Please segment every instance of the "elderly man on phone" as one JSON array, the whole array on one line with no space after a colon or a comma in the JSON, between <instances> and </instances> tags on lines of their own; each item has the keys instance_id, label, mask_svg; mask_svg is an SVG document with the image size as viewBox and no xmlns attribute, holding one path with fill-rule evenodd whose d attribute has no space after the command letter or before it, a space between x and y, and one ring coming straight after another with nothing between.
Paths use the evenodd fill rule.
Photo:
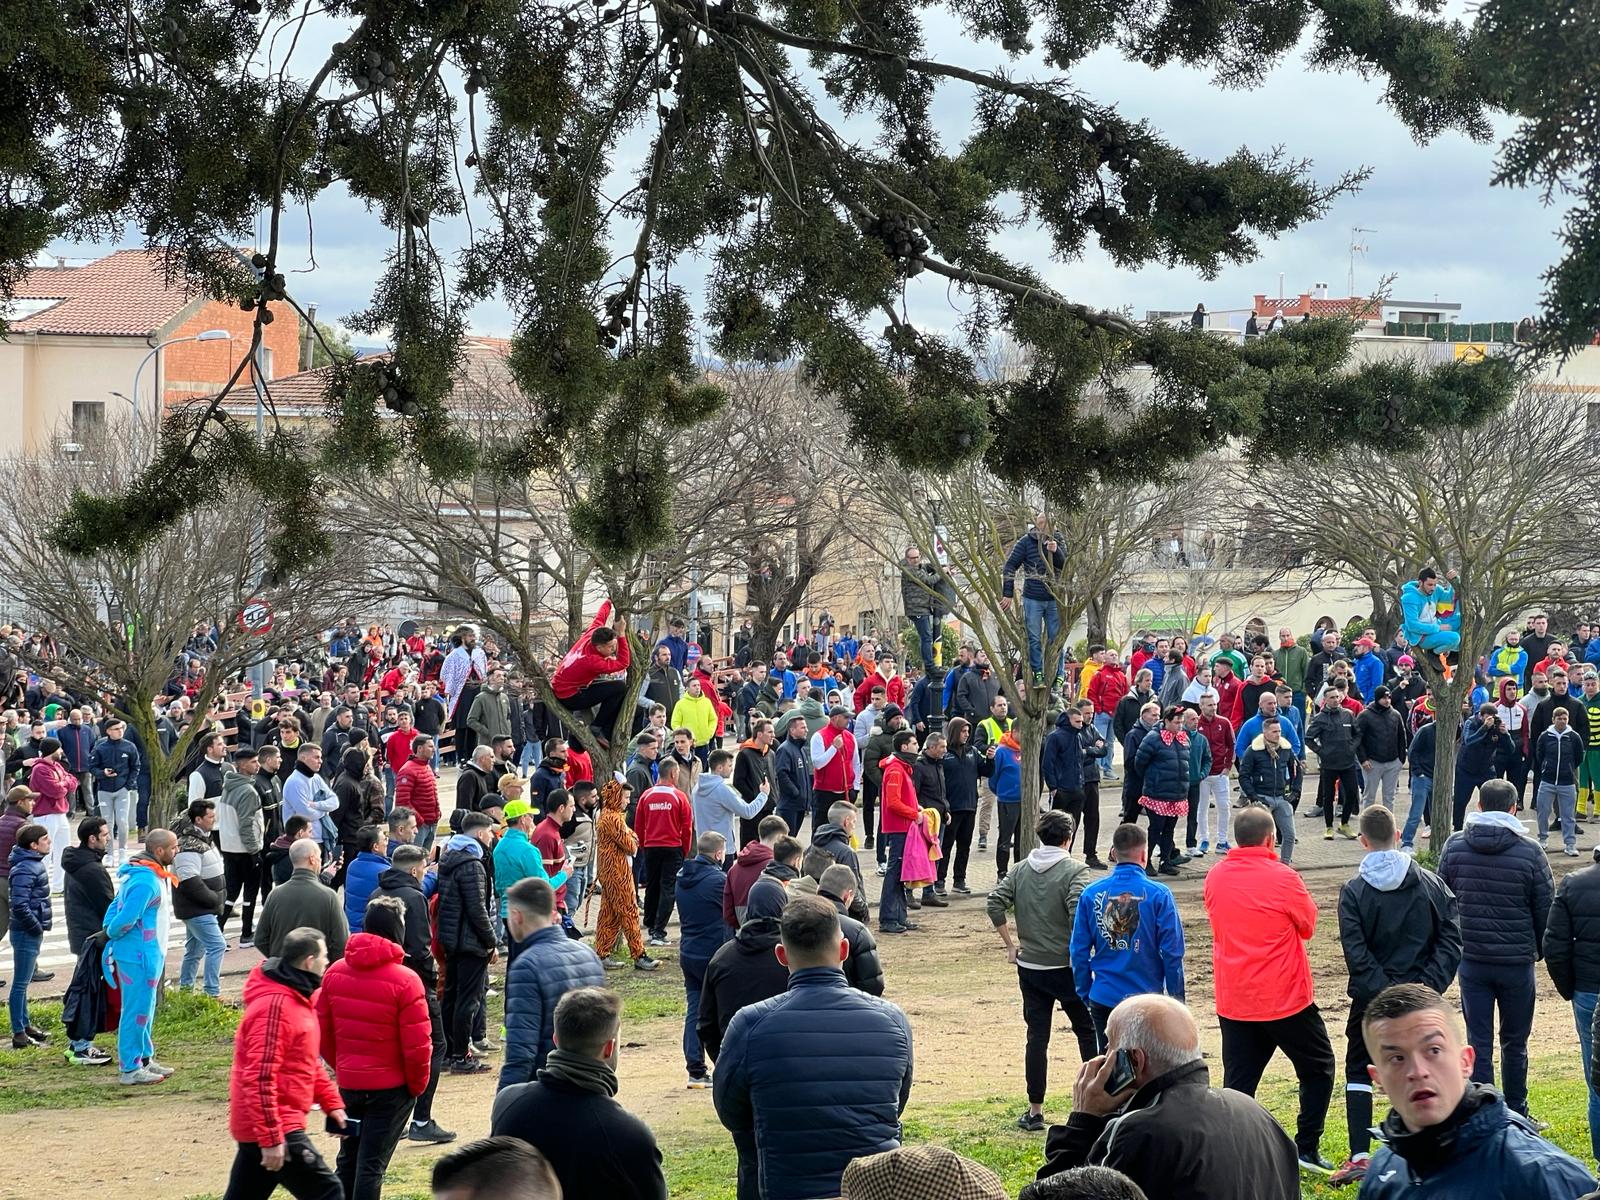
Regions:
<instances>
[{"instance_id":1,"label":"elderly man on phone","mask_svg":"<svg viewBox=\"0 0 1600 1200\"><path fill-rule=\"evenodd\" d=\"M1194 1018L1179 1000L1145 993L1121 1001L1112 1012L1107 1027L1108 1052L1083 1064L1073 1089L1073 1110L1066 1125L1049 1129L1045 1162L1036 1175L1041 1180L1082 1165L1101 1165L1124 1173L1149 1196L1203 1196L1211 1200L1297 1200L1301 1193L1296 1146L1273 1117L1249 1095L1212 1087ZM1221 1144L1230 1147L1226 1155L1214 1152Z\"/></svg>"}]
</instances>

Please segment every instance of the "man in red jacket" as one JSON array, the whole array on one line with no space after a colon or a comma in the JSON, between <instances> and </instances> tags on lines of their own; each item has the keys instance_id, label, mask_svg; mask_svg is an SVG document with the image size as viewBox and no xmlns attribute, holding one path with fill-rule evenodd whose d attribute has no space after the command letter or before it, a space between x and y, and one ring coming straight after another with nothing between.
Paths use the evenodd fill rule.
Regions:
<instances>
[{"instance_id":1,"label":"man in red jacket","mask_svg":"<svg viewBox=\"0 0 1600 1200\"><path fill-rule=\"evenodd\" d=\"M883 686L886 690L887 703L898 705L902 710L906 707L907 694L903 679L896 674L896 660L891 653L880 651L877 655L874 668L856 688L853 697L854 711L859 714L870 703L872 689L876 686Z\"/></svg>"},{"instance_id":2,"label":"man in red jacket","mask_svg":"<svg viewBox=\"0 0 1600 1200\"><path fill-rule=\"evenodd\" d=\"M677 761L668 757L660 762L657 784L642 793L636 808L635 825L643 859L646 889L643 916L650 946L669 945L666 929L674 907L676 873L683 863L694 851L693 809L688 796L676 786L681 772Z\"/></svg>"},{"instance_id":3,"label":"man in red jacket","mask_svg":"<svg viewBox=\"0 0 1600 1200\"><path fill-rule=\"evenodd\" d=\"M851 799L859 783L860 761L855 739L848 727L852 715L842 706L836 706L830 712L828 722L812 736L810 746L813 775L812 810L813 828L819 828L828 822L828 811L834 803Z\"/></svg>"},{"instance_id":4,"label":"man in red jacket","mask_svg":"<svg viewBox=\"0 0 1600 1200\"><path fill-rule=\"evenodd\" d=\"M322 1058L332 1065L348 1114L359 1122L359 1135L342 1141L335 1167L347 1200L379 1200L389 1160L407 1126L416 1098L428 1088L432 1051L431 1020L421 977L404 964L405 906L399 898L379 896L364 911L364 931L351 936L342 958L327 969L313 1003L318 1018Z\"/></svg>"},{"instance_id":5,"label":"man in red jacket","mask_svg":"<svg viewBox=\"0 0 1600 1200\"><path fill-rule=\"evenodd\" d=\"M883 933L903 933L917 928L916 923L907 920L907 907L901 882L906 836L921 815L911 770L917 751L916 734L910 730L901 730L892 737L893 754L882 760L881 811L881 833L887 848L887 868L880 896L879 931Z\"/></svg>"},{"instance_id":6,"label":"man in red jacket","mask_svg":"<svg viewBox=\"0 0 1600 1200\"><path fill-rule=\"evenodd\" d=\"M1317 908L1298 873L1275 857L1273 816L1262 806L1241 809L1234 822L1234 849L1204 877L1204 903L1212 926L1215 1003L1221 1026L1224 1087L1253 1096L1273 1052L1281 1049L1293 1064L1299 1083L1299 1110L1295 1140L1301 1164L1326 1175L1334 1166L1320 1155L1319 1145L1333 1088L1336 1062L1324 1020L1314 1001L1311 970L1306 945L1315 932Z\"/></svg>"},{"instance_id":7,"label":"man in red jacket","mask_svg":"<svg viewBox=\"0 0 1600 1200\"><path fill-rule=\"evenodd\" d=\"M417 736L412 744L410 757L396 773L395 806L410 808L417 816L416 844L426 853L432 848L441 814L438 796L437 781L432 764L434 752L431 739Z\"/></svg>"},{"instance_id":8,"label":"man in red jacket","mask_svg":"<svg viewBox=\"0 0 1600 1200\"><path fill-rule=\"evenodd\" d=\"M1231 659L1225 655L1220 655L1213 659L1213 686L1217 693L1217 711L1232 722L1236 728L1253 713L1234 721L1232 716L1240 706L1243 681L1234 673Z\"/></svg>"},{"instance_id":9,"label":"man in red jacket","mask_svg":"<svg viewBox=\"0 0 1600 1200\"><path fill-rule=\"evenodd\" d=\"M1101 777L1107 781L1114 781L1113 766L1116 739L1113 735L1113 720L1118 703L1131 691L1128 676L1117 662L1115 650L1107 649L1100 653L1100 665L1088 683L1085 695L1093 705L1093 728L1105 742L1105 750L1100 762Z\"/></svg>"},{"instance_id":10,"label":"man in red jacket","mask_svg":"<svg viewBox=\"0 0 1600 1200\"><path fill-rule=\"evenodd\" d=\"M236 1034L234 1057L230 1073L229 1130L238 1146L223 1200L265 1200L280 1184L300 1200L343 1200L345 1190L304 1131L311 1106L319 1105L335 1125L343 1128L346 1118L342 1097L321 1064L319 1027L313 1002L329 958L322 932L305 926L287 933L280 943L280 955L255 966L244 988L244 1015Z\"/></svg>"},{"instance_id":11,"label":"man in red jacket","mask_svg":"<svg viewBox=\"0 0 1600 1200\"><path fill-rule=\"evenodd\" d=\"M594 709L591 727L602 746L607 746L628 691L626 676L630 661L626 616L619 615L607 626L612 610L611 602L606 600L588 628L563 658L551 680L552 691L565 707L576 714Z\"/></svg>"}]
</instances>

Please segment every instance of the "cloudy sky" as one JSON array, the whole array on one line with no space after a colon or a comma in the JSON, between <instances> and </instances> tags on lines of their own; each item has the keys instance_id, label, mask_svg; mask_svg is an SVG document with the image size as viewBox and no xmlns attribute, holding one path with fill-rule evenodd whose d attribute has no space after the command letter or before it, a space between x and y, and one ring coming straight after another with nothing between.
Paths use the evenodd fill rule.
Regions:
<instances>
[{"instance_id":1,"label":"cloudy sky","mask_svg":"<svg viewBox=\"0 0 1600 1200\"><path fill-rule=\"evenodd\" d=\"M1178 66L1154 72L1105 52L1081 63L1070 81L1087 95L1151 123L1193 154L1220 159L1243 145L1260 152L1281 145L1293 156L1312 159L1314 176L1325 182L1362 165L1374 170L1363 191L1335 202L1326 218L1265 245L1260 259L1205 281L1189 270L1121 270L1092 247L1079 262L1049 263L1047 240L1024 229L1006 231L999 248L1013 257L1034 262L1064 296L1099 306L1183 310L1202 300L1211 311L1245 306L1259 293L1291 295L1325 282L1334 296L1346 295L1353 225L1372 230L1359 236L1369 249L1355 260L1355 292L1368 295L1383 275L1394 274L1396 299L1457 301L1464 320L1514 320L1537 308L1541 271L1554 259L1560 214L1531 194L1490 187L1496 144L1476 144L1454 133L1419 147L1381 101L1381 85L1349 74L1314 74L1290 58L1253 91L1223 91L1207 74ZM316 204L314 270L306 241L303 212L285 224L290 234L284 256L296 294L334 320L363 306L391 239L369 215L335 186ZM945 282L925 274L908 295L911 316L924 325L947 328L956 318ZM974 66L994 66L1001 54L979 55L953 24L928 25L929 55ZM936 104L937 127L953 146L964 131L971 89L956 82L942 88ZM503 336L514 331L515 319L507 307L493 302L473 313L475 331ZM464 227L435 227L435 242L447 248L461 244ZM304 40L300 55L317 54L335 35ZM675 274L692 287L698 271L685 263ZM83 247L57 246L56 253L85 254ZM628 149L642 160L642 139ZM639 161L618 163L634 173Z\"/></svg>"}]
</instances>

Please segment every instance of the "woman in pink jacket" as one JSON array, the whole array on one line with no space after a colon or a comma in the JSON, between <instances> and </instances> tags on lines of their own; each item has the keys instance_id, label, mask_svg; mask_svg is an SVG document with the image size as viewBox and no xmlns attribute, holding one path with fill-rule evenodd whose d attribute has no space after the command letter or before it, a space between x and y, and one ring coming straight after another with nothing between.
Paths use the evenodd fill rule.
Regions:
<instances>
[{"instance_id":1,"label":"woman in pink jacket","mask_svg":"<svg viewBox=\"0 0 1600 1200\"><path fill-rule=\"evenodd\" d=\"M32 818L49 831L51 843L49 862L50 885L53 893L60 894L64 887L64 876L61 863L64 850L70 844L68 815L71 809L71 797L79 785L78 778L65 766L63 746L59 740L47 737L40 742L40 757L33 761L28 785L38 794Z\"/></svg>"}]
</instances>

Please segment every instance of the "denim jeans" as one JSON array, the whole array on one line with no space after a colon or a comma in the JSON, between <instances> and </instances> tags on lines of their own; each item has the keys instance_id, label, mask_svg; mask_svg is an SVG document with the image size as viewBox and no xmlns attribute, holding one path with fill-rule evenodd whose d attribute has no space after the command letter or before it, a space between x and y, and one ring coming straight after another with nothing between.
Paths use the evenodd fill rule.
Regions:
<instances>
[{"instance_id":1,"label":"denim jeans","mask_svg":"<svg viewBox=\"0 0 1600 1200\"><path fill-rule=\"evenodd\" d=\"M682 1041L687 1072L693 1077L703 1077L706 1073L704 1053L697 1032L701 990L708 961L679 957L686 993L686 1005Z\"/></svg>"},{"instance_id":2,"label":"denim jeans","mask_svg":"<svg viewBox=\"0 0 1600 1200\"><path fill-rule=\"evenodd\" d=\"M20 930L14 924L9 932L12 945L13 973L9 999L10 1026L13 1034L22 1032L30 1025L27 999L28 989L33 977L42 942L42 936Z\"/></svg>"},{"instance_id":3,"label":"denim jeans","mask_svg":"<svg viewBox=\"0 0 1600 1200\"><path fill-rule=\"evenodd\" d=\"M1592 1044L1591 1037L1595 1010L1600 997L1600 992L1575 992L1573 999L1573 1010L1583 1058L1583 1066L1588 1089L1588 1118L1592 1157L1600 1161L1600 1094L1596 1088L1596 1082L1590 1073Z\"/></svg>"},{"instance_id":4,"label":"denim jeans","mask_svg":"<svg viewBox=\"0 0 1600 1200\"><path fill-rule=\"evenodd\" d=\"M1060 618L1058 604L1053 600L1038 600L1024 596L1023 605L1031 669L1036 673L1043 671L1042 654L1041 624L1044 628L1044 641L1056 638L1060 631ZM1059 671L1059 663L1053 666L1053 671Z\"/></svg>"},{"instance_id":5,"label":"denim jeans","mask_svg":"<svg viewBox=\"0 0 1600 1200\"><path fill-rule=\"evenodd\" d=\"M96 797L100 815L107 821L110 838L108 859L111 865L117 865L126 851L129 837L133 830L131 824L133 818L134 794L128 787L116 790L98 790Z\"/></svg>"},{"instance_id":6,"label":"denim jeans","mask_svg":"<svg viewBox=\"0 0 1600 1200\"><path fill-rule=\"evenodd\" d=\"M591 885L594 871L593 860L582 867L573 868L566 885L567 890L565 899L567 910L576 920L584 899Z\"/></svg>"},{"instance_id":7,"label":"denim jeans","mask_svg":"<svg viewBox=\"0 0 1600 1200\"><path fill-rule=\"evenodd\" d=\"M1412 847L1418 830L1431 802L1433 780L1431 776L1412 775L1409 784L1411 798L1410 807L1404 826L1401 839L1402 847Z\"/></svg>"},{"instance_id":8,"label":"denim jeans","mask_svg":"<svg viewBox=\"0 0 1600 1200\"><path fill-rule=\"evenodd\" d=\"M1576 846L1576 821L1577 789L1575 785L1562 785L1538 782L1535 791L1535 805L1537 821L1538 838L1542 842L1547 838L1550 831L1553 810L1559 821L1565 846L1570 849Z\"/></svg>"},{"instance_id":9,"label":"denim jeans","mask_svg":"<svg viewBox=\"0 0 1600 1200\"><path fill-rule=\"evenodd\" d=\"M925 672L931 672L934 667L934 620L931 615L925 614L908 618L913 625L918 635L919 649Z\"/></svg>"},{"instance_id":10,"label":"denim jeans","mask_svg":"<svg viewBox=\"0 0 1600 1200\"><path fill-rule=\"evenodd\" d=\"M884 878L880 897L878 917L880 929L887 927L902 926L906 923L907 913L901 881L906 832L882 834L881 842L886 845L887 859L887 872Z\"/></svg>"},{"instance_id":11,"label":"denim jeans","mask_svg":"<svg viewBox=\"0 0 1600 1200\"><path fill-rule=\"evenodd\" d=\"M1112 713L1096 713L1093 718L1093 726L1097 734L1104 740L1106 748L1099 762L1103 778L1112 773L1115 744L1112 727L1113 722Z\"/></svg>"},{"instance_id":12,"label":"denim jeans","mask_svg":"<svg viewBox=\"0 0 1600 1200\"><path fill-rule=\"evenodd\" d=\"M221 930L217 916L206 914L184 920L186 934L185 949L180 969L179 986L185 989L192 988L204 958L203 991L214 998L220 996L220 979L222 959L227 947L226 939Z\"/></svg>"}]
</instances>

